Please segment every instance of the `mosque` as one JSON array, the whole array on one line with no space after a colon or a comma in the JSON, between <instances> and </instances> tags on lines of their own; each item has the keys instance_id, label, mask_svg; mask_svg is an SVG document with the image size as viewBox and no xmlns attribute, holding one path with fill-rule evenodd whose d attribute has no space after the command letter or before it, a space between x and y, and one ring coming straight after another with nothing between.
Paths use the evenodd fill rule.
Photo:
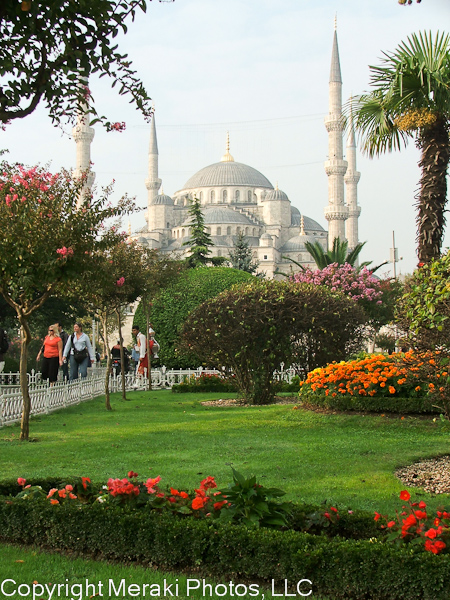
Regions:
<instances>
[{"instance_id":1,"label":"mosque","mask_svg":"<svg viewBox=\"0 0 450 600\"><path fill-rule=\"evenodd\" d=\"M190 203L195 197L200 201L206 227L213 243L211 255L227 257L234 246L237 236L241 232L245 235L254 257L259 263L259 271L265 273L267 277L274 277L275 272L291 272L292 260L304 266L316 266L305 246L306 242L318 242L325 248L332 247L334 238L347 239L351 250L358 244L358 220L361 210L357 202L357 185L361 174L356 169L356 146L354 132L351 125L346 147L346 160L344 160L342 110L342 81L338 48L337 32L335 27L332 50L329 86L329 112L324 121L328 134L328 159L325 163L325 170L328 177L328 204L324 210L328 231L293 205L286 194L255 168L236 161L230 152L230 141L227 133L225 152L220 161L205 167L190 177L183 187L170 196L161 191L162 180L158 176L158 150L155 118L152 119L150 136L148 177L145 182L148 193L145 227L130 236L144 246L182 257L188 253L188 248L183 245L189 238L191 220L189 214ZM74 130L74 138L77 143L77 171L81 171L89 165L93 130L87 124L78 123Z\"/></svg>"}]
</instances>

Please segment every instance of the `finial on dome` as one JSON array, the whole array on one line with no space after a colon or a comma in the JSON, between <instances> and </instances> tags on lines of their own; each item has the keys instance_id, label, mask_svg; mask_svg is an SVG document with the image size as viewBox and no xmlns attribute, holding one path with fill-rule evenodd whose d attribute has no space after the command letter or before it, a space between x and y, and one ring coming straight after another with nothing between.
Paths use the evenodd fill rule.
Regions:
<instances>
[{"instance_id":1,"label":"finial on dome","mask_svg":"<svg viewBox=\"0 0 450 600\"><path fill-rule=\"evenodd\" d=\"M278 181L276 183L275 190L278 191L279 190Z\"/></svg>"},{"instance_id":2,"label":"finial on dome","mask_svg":"<svg viewBox=\"0 0 450 600\"><path fill-rule=\"evenodd\" d=\"M226 151L224 155L222 156L221 161L222 162L234 162L234 160L233 156L229 153L230 145L229 132L227 132L226 145Z\"/></svg>"},{"instance_id":3,"label":"finial on dome","mask_svg":"<svg viewBox=\"0 0 450 600\"><path fill-rule=\"evenodd\" d=\"M337 31L337 13L335 14L334 23L334 30Z\"/></svg>"},{"instance_id":4,"label":"finial on dome","mask_svg":"<svg viewBox=\"0 0 450 600\"><path fill-rule=\"evenodd\" d=\"M304 219L303 215L301 215L300 226L300 235L304 236L305 235L304 224Z\"/></svg>"},{"instance_id":5,"label":"finial on dome","mask_svg":"<svg viewBox=\"0 0 450 600\"><path fill-rule=\"evenodd\" d=\"M164 195L164 192L163 187L161 184L161 189L160 194L163 195Z\"/></svg>"}]
</instances>

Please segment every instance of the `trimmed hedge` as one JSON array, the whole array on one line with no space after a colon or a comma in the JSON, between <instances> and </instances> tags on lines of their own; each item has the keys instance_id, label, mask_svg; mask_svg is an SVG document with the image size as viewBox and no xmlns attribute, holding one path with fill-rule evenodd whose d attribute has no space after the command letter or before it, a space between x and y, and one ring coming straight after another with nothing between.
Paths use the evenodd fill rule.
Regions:
<instances>
[{"instance_id":1,"label":"trimmed hedge","mask_svg":"<svg viewBox=\"0 0 450 600\"><path fill-rule=\"evenodd\" d=\"M355 411L365 411L381 413L386 412L404 414L438 414L443 411L433 406L433 402L430 398L406 397L401 397L353 396L341 394L332 397L331 394L326 396L312 392L310 393L302 394L300 398L301 404L306 407L311 406L338 410Z\"/></svg>"},{"instance_id":2,"label":"trimmed hedge","mask_svg":"<svg viewBox=\"0 0 450 600\"><path fill-rule=\"evenodd\" d=\"M292 585L305 577L313 582L313 592L336 598L386 600L447 600L450 577L450 555L434 555L410 546L400 548L376 538L360 540L348 539L338 536L315 535L291 530L251 529L241 526L147 510L129 511L112 506L73 504L53 506L46 501L15 500L3 496L0 500L0 539L5 542L32 544L54 550L68 550L91 556L128 562L133 561L148 563L167 569L198 571L199 565L203 572L220 577L229 577L281 582L285 579ZM370 517L360 514L361 524Z\"/></svg>"}]
</instances>

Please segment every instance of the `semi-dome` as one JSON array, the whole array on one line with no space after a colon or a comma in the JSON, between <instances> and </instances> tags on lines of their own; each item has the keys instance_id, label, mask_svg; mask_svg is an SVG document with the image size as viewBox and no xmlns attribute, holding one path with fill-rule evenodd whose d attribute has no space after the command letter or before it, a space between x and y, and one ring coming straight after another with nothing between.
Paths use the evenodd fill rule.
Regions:
<instances>
[{"instance_id":1,"label":"semi-dome","mask_svg":"<svg viewBox=\"0 0 450 600\"><path fill-rule=\"evenodd\" d=\"M182 190L195 189L201 187L230 186L243 186L259 188L273 189L273 186L265 176L255 169L242 163L231 161L222 161L208 166L202 169L192 176L186 183Z\"/></svg>"},{"instance_id":2,"label":"semi-dome","mask_svg":"<svg viewBox=\"0 0 450 600\"><path fill-rule=\"evenodd\" d=\"M321 225L311 218L306 216L303 216L305 230L310 231L322 232L325 233L325 229ZM291 206L291 226L300 226L302 217L299 210L295 207Z\"/></svg>"},{"instance_id":3,"label":"semi-dome","mask_svg":"<svg viewBox=\"0 0 450 600\"><path fill-rule=\"evenodd\" d=\"M281 200L288 201L289 199L286 193L281 190L277 188L275 189L274 189L267 194L264 199L266 201L277 201Z\"/></svg>"},{"instance_id":4,"label":"semi-dome","mask_svg":"<svg viewBox=\"0 0 450 600\"><path fill-rule=\"evenodd\" d=\"M162 193L154 197L151 203L153 205L174 205L174 201L171 197L167 195Z\"/></svg>"},{"instance_id":5,"label":"semi-dome","mask_svg":"<svg viewBox=\"0 0 450 600\"><path fill-rule=\"evenodd\" d=\"M206 225L213 224L231 224L254 225L254 224L248 217L241 213L230 208L219 206L213 206L205 208L203 216ZM188 226L192 222L192 218L188 217L183 223L182 226Z\"/></svg>"},{"instance_id":6,"label":"semi-dome","mask_svg":"<svg viewBox=\"0 0 450 600\"><path fill-rule=\"evenodd\" d=\"M305 245L306 242L314 243L315 239L311 236L305 235L297 235L287 241L282 247L280 251L282 252L297 252L306 250Z\"/></svg>"}]
</instances>

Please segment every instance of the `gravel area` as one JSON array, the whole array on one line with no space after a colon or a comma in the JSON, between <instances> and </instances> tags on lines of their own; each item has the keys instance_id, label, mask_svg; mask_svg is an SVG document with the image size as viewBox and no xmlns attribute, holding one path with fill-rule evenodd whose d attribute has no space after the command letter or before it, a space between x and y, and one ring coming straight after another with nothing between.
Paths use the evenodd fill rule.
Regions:
<instances>
[{"instance_id":1,"label":"gravel area","mask_svg":"<svg viewBox=\"0 0 450 600\"><path fill-rule=\"evenodd\" d=\"M433 459L426 460L409 466L398 469L395 474L400 480L408 486L411 486L423 488L426 492L435 494L450 493L450 456L444 456Z\"/></svg>"}]
</instances>

